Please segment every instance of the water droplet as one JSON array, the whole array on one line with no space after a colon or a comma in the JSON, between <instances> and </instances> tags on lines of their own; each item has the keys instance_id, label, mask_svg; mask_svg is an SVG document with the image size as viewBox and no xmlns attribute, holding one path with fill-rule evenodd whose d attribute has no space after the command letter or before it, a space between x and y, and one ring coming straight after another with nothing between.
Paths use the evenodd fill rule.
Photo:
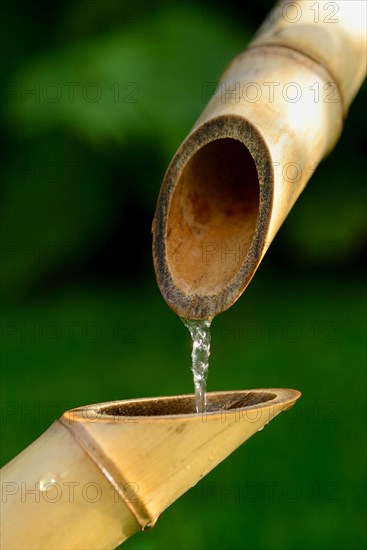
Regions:
<instances>
[{"instance_id":1,"label":"water droplet","mask_svg":"<svg viewBox=\"0 0 367 550\"><path fill-rule=\"evenodd\" d=\"M41 492L47 491L49 488L56 484L56 477L54 474L48 473L43 476L39 483L39 487Z\"/></svg>"}]
</instances>

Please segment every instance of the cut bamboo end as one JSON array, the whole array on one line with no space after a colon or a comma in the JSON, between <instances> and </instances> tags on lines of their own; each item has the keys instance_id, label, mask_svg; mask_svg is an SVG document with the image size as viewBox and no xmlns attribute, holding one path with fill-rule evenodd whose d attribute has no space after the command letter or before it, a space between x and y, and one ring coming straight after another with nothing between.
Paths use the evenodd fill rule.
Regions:
<instances>
[{"instance_id":1,"label":"cut bamboo end","mask_svg":"<svg viewBox=\"0 0 367 550\"><path fill-rule=\"evenodd\" d=\"M229 308L245 290L273 239L319 163L332 150L341 134L344 118L351 102L362 82L366 71L365 2L351 2L355 11L352 16L347 2L340 2L339 24L313 24L310 19L312 5L306 1L301 8L308 18L288 23L281 8L289 7L289 2L282 2L276 7L247 50L236 57L225 71L211 100L174 157L165 175L158 200L153 226L153 258L158 285L166 302L179 316L191 319L209 319ZM324 53L318 41L320 37L327 47ZM289 20L293 16L291 12L285 12Z\"/></svg>"},{"instance_id":2,"label":"cut bamboo end","mask_svg":"<svg viewBox=\"0 0 367 550\"><path fill-rule=\"evenodd\" d=\"M274 389L259 389L249 391L215 392L208 394L208 412L203 415L195 413L194 395L187 395L111 402L75 409L68 412L27 449L2 469L3 504L2 509L2 549L75 549L114 548L137 531L152 527L162 512L247 439L259 430L278 414L292 406L301 394L297 390Z\"/></svg>"},{"instance_id":3,"label":"cut bamboo end","mask_svg":"<svg viewBox=\"0 0 367 550\"><path fill-rule=\"evenodd\" d=\"M132 483L137 487L135 503L125 499L122 491L122 497L143 529L153 526L161 513L171 504L223 460L240 445L282 411L292 406L300 395L299 391L279 389L262 389L249 391L227 392L213 392L207 394L207 411L204 415L195 413L195 398L193 394L180 396L141 399L102 404L73 410L63 416L61 420L73 433L78 441L101 469L106 468L113 482L122 488Z\"/></svg>"},{"instance_id":4,"label":"cut bamboo end","mask_svg":"<svg viewBox=\"0 0 367 550\"><path fill-rule=\"evenodd\" d=\"M165 176L158 200L154 222L153 241L153 257L157 281L164 298L173 310L183 318L196 319L210 319L231 306L245 289L255 272L265 248L273 203L274 173L271 154L263 137L249 121L237 114L228 113L211 117L190 134L174 158Z\"/></svg>"}]
</instances>

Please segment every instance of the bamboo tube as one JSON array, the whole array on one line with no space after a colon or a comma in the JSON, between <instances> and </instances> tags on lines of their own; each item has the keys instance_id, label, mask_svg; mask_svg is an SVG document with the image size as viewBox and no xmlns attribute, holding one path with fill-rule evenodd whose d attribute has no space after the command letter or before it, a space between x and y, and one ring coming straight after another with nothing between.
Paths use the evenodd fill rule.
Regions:
<instances>
[{"instance_id":1,"label":"bamboo tube","mask_svg":"<svg viewBox=\"0 0 367 550\"><path fill-rule=\"evenodd\" d=\"M38 439L2 469L2 548L7 550L34 549L95 549L114 548L137 531L152 527L161 513L241 444L278 414L292 406L300 395L299 391L280 389L261 389L235 392L213 392L208 394L208 412L203 415L195 414L194 395L188 395L112 402L74 409L66 413Z\"/></svg>"},{"instance_id":2,"label":"bamboo tube","mask_svg":"<svg viewBox=\"0 0 367 550\"><path fill-rule=\"evenodd\" d=\"M232 61L224 73L214 95L174 157L165 175L157 203L153 229L153 257L157 281L163 296L170 307L182 317L193 319L212 318L232 305L246 288L271 242L318 164L334 147L342 131L343 119L364 78L366 69L366 3L359 1L317 2L302 0L302 2L280 2L271 13L247 49Z\"/></svg>"}]
</instances>

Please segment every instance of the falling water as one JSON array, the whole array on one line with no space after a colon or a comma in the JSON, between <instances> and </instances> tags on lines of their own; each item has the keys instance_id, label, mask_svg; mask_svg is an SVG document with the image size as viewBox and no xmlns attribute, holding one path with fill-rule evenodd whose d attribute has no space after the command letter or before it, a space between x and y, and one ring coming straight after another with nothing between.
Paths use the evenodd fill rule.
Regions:
<instances>
[{"instance_id":1,"label":"falling water","mask_svg":"<svg viewBox=\"0 0 367 550\"><path fill-rule=\"evenodd\" d=\"M211 322L208 320L190 320L182 318L183 323L189 330L193 342L192 353L192 364L191 368L193 373L195 390L196 412L201 413L206 411L206 380L209 366L210 346L211 339L210 332L210 326Z\"/></svg>"}]
</instances>

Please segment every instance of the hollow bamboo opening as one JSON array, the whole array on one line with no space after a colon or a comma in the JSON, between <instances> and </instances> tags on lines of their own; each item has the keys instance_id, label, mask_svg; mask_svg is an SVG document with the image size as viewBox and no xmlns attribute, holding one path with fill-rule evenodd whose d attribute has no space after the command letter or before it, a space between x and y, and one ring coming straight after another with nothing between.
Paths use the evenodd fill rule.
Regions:
<instances>
[{"instance_id":1,"label":"hollow bamboo opening","mask_svg":"<svg viewBox=\"0 0 367 550\"><path fill-rule=\"evenodd\" d=\"M115 416L144 416L190 415L196 414L195 407L195 399L194 395L185 395L172 398L160 398L153 400L149 399L145 400L120 402L115 404L109 404L99 407L98 413L102 415ZM276 398L277 394L270 392L217 392L207 394L207 412L216 412L241 408L246 408L265 403Z\"/></svg>"},{"instance_id":2,"label":"hollow bamboo opening","mask_svg":"<svg viewBox=\"0 0 367 550\"><path fill-rule=\"evenodd\" d=\"M245 145L236 139L228 138L220 138L206 144L193 155L182 171L173 194L167 224L167 260L173 280L184 290L202 295L210 294L222 289L232 280L245 260L255 232L259 211L259 180L254 160Z\"/></svg>"}]
</instances>

